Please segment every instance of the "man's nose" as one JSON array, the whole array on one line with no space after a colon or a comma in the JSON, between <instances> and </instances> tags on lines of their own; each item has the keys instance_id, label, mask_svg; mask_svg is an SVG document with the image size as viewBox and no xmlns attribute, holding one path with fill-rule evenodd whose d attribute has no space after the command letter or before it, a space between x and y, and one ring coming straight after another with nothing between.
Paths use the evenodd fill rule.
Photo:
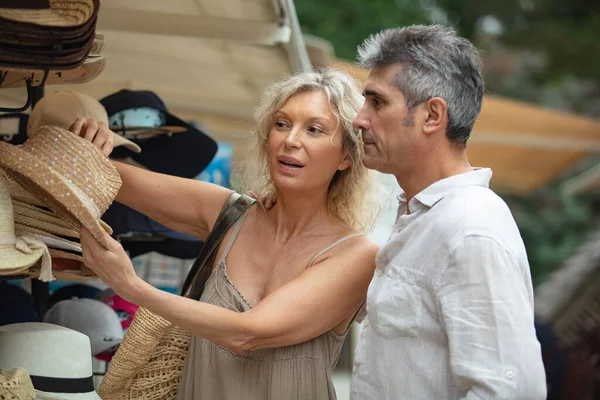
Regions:
<instances>
[{"instance_id":1,"label":"man's nose","mask_svg":"<svg viewBox=\"0 0 600 400\"><path fill-rule=\"evenodd\" d=\"M353 121L353 126L358 129L365 130L369 130L370 128L370 122L367 117L366 119L366 114L362 108L360 111Z\"/></svg>"}]
</instances>

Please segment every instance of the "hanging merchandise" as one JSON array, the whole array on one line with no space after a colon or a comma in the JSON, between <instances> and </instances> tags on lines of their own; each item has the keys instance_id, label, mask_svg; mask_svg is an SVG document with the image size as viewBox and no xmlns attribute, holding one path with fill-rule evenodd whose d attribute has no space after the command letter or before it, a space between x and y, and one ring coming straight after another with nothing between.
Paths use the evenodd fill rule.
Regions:
<instances>
[{"instance_id":1,"label":"hanging merchandise","mask_svg":"<svg viewBox=\"0 0 600 400\"><path fill-rule=\"evenodd\" d=\"M48 306L51 307L60 301L75 298L81 298L96 299L101 292L100 288L86 284L76 283L78 284L70 284L57 288L50 296L49 302Z\"/></svg>"},{"instance_id":2,"label":"hanging merchandise","mask_svg":"<svg viewBox=\"0 0 600 400\"><path fill-rule=\"evenodd\" d=\"M0 115L0 141L4 141L14 145L22 144L27 138L27 125L29 116L27 114L19 113L8 113Z\"/></svg>"},{"instance_id":3,"label":"hanging merchandise","mask_svg":"<svg viewBox=\"0 0 600 400\"><path fill-rule=\"evenodd\" d=\"M0 399L15 400L36 400L36 393L28 372L23 368L10 368L12 369L0 370Z\"/></svg>"},{"instance_id":4,"label":"hanging merchandise","mask_svg":"<svg viewBox=\"0 0 600 400\"><path fill-rule=\"evenodd\" d=\"M48 207L71 223L74 228L79 229L81 225L85 226L100 243L108 247L99 221L101 216L115 198L121 184L120 178L115 168L105 156L89 142L63 129L55 127L43 126L20 147L0 142L0 167L22 186L42 200Z\"/></svg>"},{"instance_id":5,"label":"hanging merchandise","mask_svg":"<svg viewBox=\"0 0 600 400\"><path fill-rule=\"evenodd\" d=\"M23 288L4 281L5 282L0 282L0 326L11 324L27 322L40 322L40 319L34 307L32 296Z\"/></svg>"},{"instance_id":6,"label":"hanging merchandise","mask_svg":"<svg viewBox=\"0 0 600 400\"><path fill-rule=\"evenodd\" d=\"M45 243L50 249L50 255L54 257L52 264L57 278L65 279L94 275L92 271L83 266L78 233L81 225L85 226L101 243L107 246L103 231L112 233L110 227L99 218L114 199L120 187L121 181L116 169L104 155L89 142L63 129L55 127L42 126L23 145L15 146L0 142L0 166L4 171L11 195L16 205L18 223L14 225L16 232L34 237ZM44 275L43 280L51 280L52 276Z\"/></svg>"},{"instance_id":7,"label":"hanging merchandise","mask_svg":"<svg viewBox=\"0 0 600 400\"><path fill-rule=\"evenodd\" d=\"M140 145L142 152L137 154L116 148L112 155L116 158L130 158L137 163L153 171L188 178L194 178L208 165L215 155L217 150L217 143L202 131L182 120L168 111L164 103L155 93L148 91L141 91L121 90L100 100L108 113L111 129L117 133L129 138Z\"/></svg>"},{"instance_id":8,"label":"hanging merchandise","mask_svg":"<svg viewBox=\"0 0 600 400\"><path fill-rule=\"evenodd\" d=\"M91 355L95 355L114 350L120 344L123 339L123 332L119 318L112 308L99 300L87 298L73 298L60 301L53 305L45 314L43 320L44 322L61 326L75 330L84 334L89 337L91 346Z\"/></svg>"},{"instance_id":9,"label":"hanging merchandise","mask_svg":"<svg viewBox=\"0 0 600 400\"><path fill-rule=\"evenodd\" d=\"M99 294L97 299L105 303L114 310L120 321L123 333L125 335L139 307L138 305L129 302L115 294L113 290L109 288ZM115 353L116 350L111 350L95 355L96 358L103 361L110 362Z\"/></svg>"},{"instance_id":10,"label":"hanging merchandise","mask_svg":"<svg viewBox=\"0 0 600 400\"><path fill-rule=\"evenodd\" d=\"M103 38L98 36L95 32L99 4L99 0L71 0L42 2L29 7L21 1L4 1L0 11L2 22L0 29L0 71L2 71L1 87L14 87L25 86L27 81L32 85L64 83L82 83L91 80L104 69L105 61L102 53L104 46Z\"/></svg>"},{"instance_id":11,"label":"hanging merchandise","mask_svg":"<svg viewBox=\"0 0 600 400\"><path fill-rule=\"evenodd\" d=\"M46 245L32 235L23 232L19 232L18 237L15 228L13 210L13 206L8 187L4 179L0 176L0 275L14 275L26 271L41 259L44 267L44 276L46 279L51 278L51 262Z\"/></svg>"},{"instance_id":12,"label":"hanging merchandise","mask_svg":"<svg viewBox=\"0 0 600 400\"><path fill-rule=\"evenodd\" d=\"M86 335L71 329L46 323L20 323L0 327L0 370L9 369L20 367L28 371L38 399L75 400L101 400L94 389L90 340Z\"/></svg>"}]
</instances>

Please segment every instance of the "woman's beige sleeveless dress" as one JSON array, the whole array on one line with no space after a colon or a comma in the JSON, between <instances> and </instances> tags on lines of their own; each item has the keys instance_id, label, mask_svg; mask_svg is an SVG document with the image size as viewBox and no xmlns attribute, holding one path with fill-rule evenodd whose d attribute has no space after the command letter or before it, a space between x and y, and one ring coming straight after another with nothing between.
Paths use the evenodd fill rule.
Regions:
<instances>
[{"instance_id":1,"label":"woman's beige sleeveless dress","mask_svg":"<svg viewBox=\"0 0 600 400\"><path fill-rule=\"evenodd\" d=\"M343 341L348 331L342 336L330 331L320 336L300 344L284 347L251 351L241 355L236 355L227 349L198 337L192 338L177 397L178 400L314 400L328 400L337 399L330 374L338 361ZM239 312L248 311L251 307L227 276L225 260L238 234L244 219L245 214L236 224L222 256L206 284L201 301ZM310 267L316 258L342 242L357 235L342 238L318 253L307 266Z\"/></svg>"}]
</instances>

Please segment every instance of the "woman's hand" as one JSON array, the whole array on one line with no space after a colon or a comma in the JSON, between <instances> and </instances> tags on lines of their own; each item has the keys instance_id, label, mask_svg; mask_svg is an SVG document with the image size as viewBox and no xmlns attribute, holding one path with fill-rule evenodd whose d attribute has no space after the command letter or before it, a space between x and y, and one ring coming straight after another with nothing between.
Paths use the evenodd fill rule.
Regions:
<instances>
[{"instance_id":1,"label":"woman's hand","mask_svg":"<svg viewBox=\"0 0 600 400\"><path fill-rule=\"evenodd\" d=\"M111 153L114 147L114 133L111 131L106 123L102 121L97 121L91 118L79 117L71 126L69 129L72 133L79 136L92 143L96 147L101 150L104 155L108 157Z\"/></svg>"},{"instance_id":2,"label":"woman's hand","mask_svg":"<svg viewBox=\"0 0 600 400\"><path fill-rule=\"evenodd\" d=\"M83 252L84 264L91 269L108 285L120 296L126 300L136 304L135 291L141 280L136 274L129 258L121 244L104 232L105 238L109 246L108 249L101 245L85 227L82 227L80 233L80 242Z\"/></svg>"}]
</instances>

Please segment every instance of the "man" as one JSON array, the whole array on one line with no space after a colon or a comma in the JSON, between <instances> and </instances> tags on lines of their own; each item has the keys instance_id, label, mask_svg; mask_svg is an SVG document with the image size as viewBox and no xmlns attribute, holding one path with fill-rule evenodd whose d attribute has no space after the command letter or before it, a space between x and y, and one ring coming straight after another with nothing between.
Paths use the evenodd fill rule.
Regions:
<instances>
[{"instance_id":1,"label":"man","mask_svg":"<svg viewBox=\"0 0 600 400\"><path fill-rule=\"evenodd\" d=\"M471 167L467 158L466 143L481 108L484 85L481 73L482 64L477 51L467 40L457 37L452 29L439 26L411 26L401 29L389 29L371 37L358 49L360 65L371 70L364 88L365 104L353 124L363 130L364 150L363 162L367 167L394 175L403 191L399 198L398 216L389 240L378 252L376 271L368 291L367 312L356 354L351 394L353 400L409 399L414 400L481 399L545 399L546 392L544 371L533 319L533 291L525 248L514 220L504 201L488 188L492 170Z\"/></svg>"}]
</instances>

